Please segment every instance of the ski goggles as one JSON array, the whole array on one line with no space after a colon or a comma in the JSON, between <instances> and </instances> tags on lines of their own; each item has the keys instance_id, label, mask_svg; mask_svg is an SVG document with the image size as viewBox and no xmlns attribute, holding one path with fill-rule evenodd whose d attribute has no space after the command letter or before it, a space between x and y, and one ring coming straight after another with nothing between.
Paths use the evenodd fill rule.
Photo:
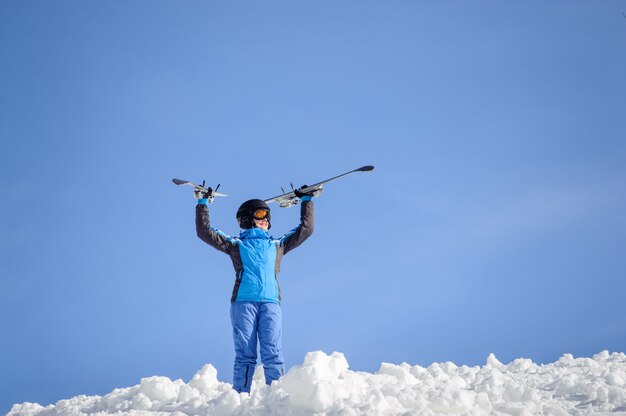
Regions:
<instances>
[{"instance_id":1,"label":"ski goggles","mask_svg":"<svg viewBox=\"0 0 626 416\"><path fill-rule=\"evenodd\" d=\"M257 209L252 212L252 218L258 220L260 220L265 219L270 220L270 211L266 209Z\"/></svg>"}]
</instances>

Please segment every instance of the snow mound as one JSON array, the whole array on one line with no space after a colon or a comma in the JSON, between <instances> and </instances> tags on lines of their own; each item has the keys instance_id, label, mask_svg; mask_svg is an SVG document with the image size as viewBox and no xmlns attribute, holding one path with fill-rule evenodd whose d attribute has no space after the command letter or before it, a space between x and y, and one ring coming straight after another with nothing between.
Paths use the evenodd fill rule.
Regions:
<instances>
[{"instance_id":1,"label":"snow mound","mask_svg":"<svg viewBox=\"0 0 626 416\"><path fill-rule=\"evenodd\" d=\"M172 414L176 416L193 415L335 415L339 416L368 415L515 415L520 416L536 414L557 416L611 413L626 413L626 354L603 351L592 358L575 358L567 353L554 363L539 366L528 359L517 359L505 366L492 353L483 367L458 366L450 362L433 364L425 368L417 365L382 363L379 370L373 373L351 371L344 355L337 352L328 355L320 351L307 354L302 365L292 367L285 376L270 386L264 385L262 367L258 368L254 378L251 395L235 393L230 384L218 381L216 368L207 363L188 383L157 376L142 379L137 386L116 389L105 396L79 396L44 407L38 404L28 403L15 404L7 416L102 415L112 414L139 416Z\"/></svg>"}]
</instances>

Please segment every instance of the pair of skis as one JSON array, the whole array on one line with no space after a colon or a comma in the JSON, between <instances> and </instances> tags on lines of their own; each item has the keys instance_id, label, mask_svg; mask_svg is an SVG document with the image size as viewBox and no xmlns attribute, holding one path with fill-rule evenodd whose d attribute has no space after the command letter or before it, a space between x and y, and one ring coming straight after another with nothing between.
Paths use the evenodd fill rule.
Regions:
<instances>
[{"instance_id":1,"label":"pair of skis","mask_svg":"<svg viewBox=\"0 0 626 416\"><path fill-rule=\"evenodd\" d=\"M367 165L336 176L311 185L306 185L296 189L290 183L292 191L286 192L281 188L283 194L264 200L267 204L274 202L278 203L280 207L288 208L292 206L300 203L300 198L296 195L296 191L299 193L307 193L318 194L322 192L323 185L341 178L356 172L370 172L374 170L374 166ZM219 185L214 189L205 186L205 180L200 186L190 181L173 178L172 182L177 185L187 185L196 188L200 188L201 191L206 192L208 201L209 203L213 203L216 196L227 196L227 195L216 191L220 185Z\"/></svg>"},{"instance_id":2,"label":"pair of skis","mask_svg":"<svg viewBox=\"0 0 626 416\"><path fill-rule=\"evenodd\" d=\"M187 185L204 192L207 196L208 202L212 204L216 196L229 196L227 195L216 191L220 187L219 183L215 189L213 189L210 187L207 188L203 179L202 185L198 185L190 181L182 180L173 177L172 182L177 185Z\"/></svg>"}]
</instances>

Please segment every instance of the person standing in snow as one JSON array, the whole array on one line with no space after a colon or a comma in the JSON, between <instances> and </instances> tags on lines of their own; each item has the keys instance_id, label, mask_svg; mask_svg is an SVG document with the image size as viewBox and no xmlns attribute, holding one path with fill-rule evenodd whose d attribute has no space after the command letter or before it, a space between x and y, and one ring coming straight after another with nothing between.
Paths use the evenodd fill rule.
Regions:
<instances>
[{"instance_id":1,"label":"person standing in snow","mask_svg":"<svg viewBox=\"0 0 626 416\"><path fill-rule=\"evenodd\" d=\"M312 199L316 194L296 191L296 195L301 199L301 215L300 224L282 237L278 239L273 238L268 232L271 227L270 208L263 200L255 199L245 201L238 210L236 217L241 230L239 237L231 237L216 228L211 227L207 202L208 193L202 187L196 187L193 195L199 200L196 209L196 228L198 237L211 246L229 255L234 265L236 277L231 299L231 314L235 352L233 387L237 392L250 392L251 384L257 360L257 339L260 346L260 352L267 385L284 375L284 360L282 350L282 320L280 288L277 279L283 255L302 244L313 233L314 217L314 205Z\"/></svg>"}]
</instances>

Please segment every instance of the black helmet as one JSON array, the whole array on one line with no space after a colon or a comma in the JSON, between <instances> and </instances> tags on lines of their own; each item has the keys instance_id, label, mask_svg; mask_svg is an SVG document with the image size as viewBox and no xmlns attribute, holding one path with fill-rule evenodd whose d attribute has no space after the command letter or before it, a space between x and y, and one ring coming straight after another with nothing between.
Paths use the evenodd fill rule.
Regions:
<instances>
[{"instance_id":1,"label":"black helmet","mask_svg":"<svg viewBox=\"0 0 626 416\"><path fill-rule=\"evenodd\" d=\"M268 205L263 200L257 199L252 199L243 203L239 208L236 215L239 226L243 229L249 229L254 227L254 223L252 215L255 210L262 209L269 211L268 212L267 218L268 222L268 229L271 228L270 218L270 209Z\"/></svg>"}]
</instances>

